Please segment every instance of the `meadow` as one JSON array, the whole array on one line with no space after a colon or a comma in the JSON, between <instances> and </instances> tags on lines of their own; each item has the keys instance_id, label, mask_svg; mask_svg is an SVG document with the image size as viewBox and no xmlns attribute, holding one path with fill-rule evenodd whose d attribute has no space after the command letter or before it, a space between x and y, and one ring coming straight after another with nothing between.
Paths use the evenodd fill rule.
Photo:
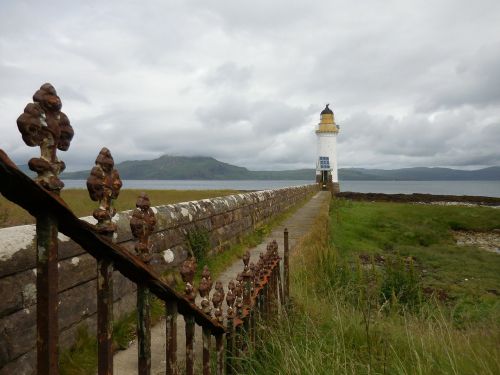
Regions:
<instances>
[{"instance_id":1,"label":"meadow","mask_svg":"<svg viewBox=\"0 0 500 375\"><path fill-rule=\"evenodd\" d=\"M113 203L117 211L129 210L135 208L136 199L142 191L147 193L153 206L196 200L238 193L238 191L232 190L144 190L126 189L121 191L119 197ZM94 209L98 208L98 203L91 200L87 191L83 189L66 189L61 192L61 196L73 211L77 217L87 216L91 216ZM12 203L0 195L0 228L18 225L32 224L36 221L30 214L20 207Z\"/></svg>"},{"instance_id":2,"label":"meadow","mask_svg":"<svg viewBox=\"0 0 500 375\"><path fill-rule=\"evenodd\" d=\"M336 199L321 214L314 229L301 243L292 256L291 270L293 303L287 314L274 322L244 364L244 373L252 374L500 374L500 255L487 252L474 246L456 246L453 230L491 231L500 228L500 210L491 208L360 202Z\"/></svg>"}]
</instances>

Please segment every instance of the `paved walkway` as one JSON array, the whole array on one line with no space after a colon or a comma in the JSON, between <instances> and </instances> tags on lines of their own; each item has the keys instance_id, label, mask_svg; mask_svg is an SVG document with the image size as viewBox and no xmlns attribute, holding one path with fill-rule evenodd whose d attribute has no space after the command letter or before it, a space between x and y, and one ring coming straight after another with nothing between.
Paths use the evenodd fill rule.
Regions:
<instances>
[{"instance_id":1,"label":"paved walkway","mask_svg":"<svg viewBox=\"0 0 500 375\"><path fill-rule=\"evenodd\" d=\"M275 227L271 234L260 244L254 248L250 249L251 261L257 263L260 252L265 252L268 242L274 239L278 242L280 255L283 255L283 234L284 228L288 228L289 232L289 244L292 252L298 240L309 231L317 216L320 208L330 197L330 193L325 191L320 191L314 196L291 216L281 224ZM151 333L152 374L165 374L165 322L163 320L152 328ZM114 357L114 374L119 375L137 374L137 342L135 341L128 349L116 353ZM242 261L238 260L214 280L214 285L217 280L222 282L226 292L228 282L235 279L237 273L242 271L243 267ZM185 344L184 319L180 314L177 322L178 338L177 344L178 346L178 363L183 363L185 355ZM201 347L201 328L196 325L195 342L195 361L200 360L202 350ZM199 295L196 302L199 306Z\"/></svg>"}]
</instances>

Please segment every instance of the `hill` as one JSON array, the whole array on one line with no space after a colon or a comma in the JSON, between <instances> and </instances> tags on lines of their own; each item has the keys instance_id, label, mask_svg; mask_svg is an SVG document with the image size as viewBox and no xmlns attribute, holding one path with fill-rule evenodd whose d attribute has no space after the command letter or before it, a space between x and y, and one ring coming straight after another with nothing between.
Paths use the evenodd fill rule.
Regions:
<instances>
[{"instance_id":1,"label":"hill","mask_svg":"<svg viewBox=\"0 0 500 375\"><path fill-rule=\"evenodd\" d=\"M315 173L313 169L306 169L275 171L253 171L216 160L211 157L189 157L165 155L153 160L142 160L126 161L116 165L122 179L137 180L314 180ZM339 180L413 180L417 181L436 180L500 180L500 166L469 171L444 168L419 167L388 170L380 169L350 168L340 168L339 173ZM62 179L84 179L88 177L89 171L80 171L78 172L66 172L62 174Z\"/></svg>"},{"instance_id":2,"label":"hill","mask_svg":"<svg viewBox=\"0 0 500 375\"><path fill-rule=\"evenodd\" d=\"M143 180L314 180L314 169L304 169L284 171L251 171L246 168L233 165L219 161L211 157L194 157L172 156L165 155L153 160L142 160L126 161L115 165L122 179ZM85 179L89 176L89 171L81 171L77 172L67 172L63 173L62 178L67 179Z\"/></svg>"}]
</instances>

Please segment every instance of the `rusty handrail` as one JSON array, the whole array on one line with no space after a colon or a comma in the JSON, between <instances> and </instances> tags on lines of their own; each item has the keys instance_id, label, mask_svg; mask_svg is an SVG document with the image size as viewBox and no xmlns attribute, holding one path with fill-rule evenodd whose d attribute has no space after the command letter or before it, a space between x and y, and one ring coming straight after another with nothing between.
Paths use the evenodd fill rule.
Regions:
<instances>
[{"instance_id":1,"label":"rusty handrail","mask_svg":"<svg viewBox=\"0 0 500 375\"><path fill-rule=\"evenodd\" d=\"M40 217L50 212L53 216L58 218L59 231L71 238L96 259L107 259L113 262L116 269L129 279L135 283L144 285L159 298L164 301L174 301L178 304L177 311L184 316L192 316L197 324L208 329L214 334L221 334L225 332L224 326L211 318L197 307L162 281L159 276L133 255L119 246L97 234L93 226L77 218L60 197L47 191L20 171L4 151L0 148L0 192L8 199L22 207L35 217Z\"/></svg>"},{"instance_id":2,"label":"rusty handrail","mask_svg":"<svg viewBox=\"0 0 500 375\"><path fill-rule=\"evenodd\" d=\"M203 269L202 278L198 290L202 299L200 309L195 303L196 290L193 282L196 265L195 258L188 258L179 270L186 285L185 293L181 295L164 283L155 272L148 267L143 258L149 255L140 253L141 247L148 247L145 241L149 234L140 229L136 251L139 256L133 254L113 243L109 237L100 235L94 226L76 217L59 195L49 192L20 171L3 150L0 149L0 192L8 199L24 208L39 220L48 214L58 219L59 231L71 238L97 260L107 262L138 286L138 299L141 291L149 290L166 303L166 374L177 374L177 313L183 315L186 322L186 374L194 374L194 327L195 323L203 328L203 374L211 374L211 335L215 336L216 374L240 372L242 363L240 359L250 348L255 346L256 336L260 333L255 321L271 318L281 311L288 300L289 271L286 262L283 265L284 283L281 274L282 259L278 254L278 245L276 241L269 242L266 253L261 253L259 261L255 264L250 262L250 255L247 251L243 257L244 270L236 276L236 281L230 281L226 297L222 284L217 282L211 298L212 280L207 268ZM149 338L145 336L143 342L143 356L139 351L139 374L149 374L150 366ZM113 367L109 348L105 344L101 355L103 364L98 373L109 374ZM288 230L284 230L284 254L287 261L289 251ZM224 324L224 315L221 307L225 296L227 305L226 328ZM103 332L109 328L111 314L103 325ZM141 332L149 335L149 325L145 324ZM149 319L149 311L145 309L143 315L145 321ZM144 223L130 223L138 227ZM149 303L143 298L144 302L141 306ZM149 209L149 202L144 206ZM214 309L209 306L212 301ZM138 201L145 198L141 196Z\"/></svg>"},{"instance_id":3,"label":"rusty handrail","mask_svg":"<svg viewBox=\"0 0 500 375\"><path fill-rule=\"evenodd\" d=\"M186 375L193 375L195 371L195 324L201 325L203 346L202 361L203 375L211 375L212 335L215 339L216 375L237 373L243 363L238 359L255 347L258 319L266 319L281 313L288 298L289 271L288 266L288 230L284 231L284 255L283 284L281 273L281 261L276 240L271 241L257 263L251 263L249 250L243 256L244 269L228 285L227 296L221 282L217 281L211 294L213 282L207 265L203 270L198 288L193 284L197 261L191 256L182 263L180 273L185 284L184 295L180 294L163 282L148 264L152 257L149 236L155 232L157 220L146 193L140 195L130 221L131 232L135 239L135 254L116 244L116 224L111 221L116 212L111 202L118 197L122 183L109 149L103 147L86 182L90 198L100 204L92 213L98 224L92 225L77 218L59 194L64 185L58 176L65 168L64 162L57 157L57 150L66 151L75 133L67 116L61 111L62 103L54 87L48 82L40 87L17 120L18 128L27 146L40 146L40 158L32 158L27 165L38 175L34 181L19 170L4 151L0 149L0 193L36 217L37 247L37 370L39 374L58 375L58 274L59 258L57 232L65 234L97 260L97 310L98 374L111 375L113 371L112 329L113 325L113 269L118 271L137 286L137 319L138 371L140 375L149 375L151 371L151 324L150 293L154 294L165 303L166 374L177 374L177 313L183 314L185 322ZM201 296L201 309L196 304L196 292ZM223 311L224 298L227 305L227 315Z\"/></svg>"}]
</instances>

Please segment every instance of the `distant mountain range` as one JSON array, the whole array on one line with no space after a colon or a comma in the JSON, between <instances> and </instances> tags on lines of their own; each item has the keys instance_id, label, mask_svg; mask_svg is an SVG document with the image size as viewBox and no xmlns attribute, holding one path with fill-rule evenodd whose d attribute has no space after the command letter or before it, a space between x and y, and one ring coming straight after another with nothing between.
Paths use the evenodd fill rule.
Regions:
<instances>
[{"instance_id":1,"label":"distant mountain range","mask_svg":"<svg viewBox=\"0 0 500 375\"><path fill-rule=\"evenodd\" d=\"M211 157L194 157L172 156L165 155L153 160L148 160L126 161L118 164L114 167L119 171L121 179L138 180L314 180L315 172L311 169L305 169L285 171L251 171L246 168L233 165L219 161ZM85 179L89 176L89 171L81 171L79 172L67 172L62 175L63 179Z\"/></svg>"},{"instance_id":2,"label":"distant mountain range","mask_svg":"<svg viewBox=\"0 0 500 375\"><path fill-rule=\"evenodd\" d=\"M187 157L165 155L153 160L126 161L116 165L122 179L127 180L312 180L316 177L314 169L306 169L275 171L251 171L246 168L233 165L219 161L211 157ZM339 169L339 180L413 180L417 181L448 180L500 180L500 167L496 166L482 169L469 171L446 168L437 168L421 167L387 170L381 169L343 168ZM80 171L78 172L64 172L61 177L65 179L86 179L90 171ZM22 165L21 169L29 171L26 165Z\"/></svg>"},{"instance_id":3,"label":"distant mountain range","mask_svg":"<svg viewBox=\"0 0 500 375\"><path fill-rule=\"evenodd\" d=\"M396 169L392 170L376 169L350 168L339 170L339 179L344 180L380 180L419 181L470 180L483 180L500 181L500 166L496 166L475 170L460 170L448 168L432 167L419 167Z\"/></svg>"}]
</instances>

